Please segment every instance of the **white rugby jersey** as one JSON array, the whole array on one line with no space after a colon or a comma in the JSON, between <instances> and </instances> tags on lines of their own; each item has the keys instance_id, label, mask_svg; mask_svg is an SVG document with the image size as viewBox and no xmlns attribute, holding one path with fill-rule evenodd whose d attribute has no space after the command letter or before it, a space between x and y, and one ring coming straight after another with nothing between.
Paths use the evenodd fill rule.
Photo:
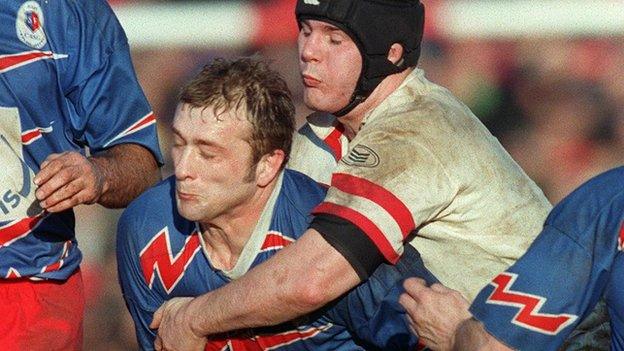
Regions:
<instances>
[{"instance_id":1,"label":"white rugby jersey","mask_svg":"<svg viewBox=\"0 0 624 351\"><path fill-rule=\"evenodd\" d=\"M498 273L506 269L522 255L539 232L551 206L540 189L524 172L470 110L447 90L427 80L422 70L415 69L398 89L365 117L363 126L350 143L343 134L341 127L333 117L318 113L313 114L295 137L289 167L307 174L319 182L331 185L326 198L315 210L316 214L326 213L346 219L360 228L375 244L388 262L396 262L401 253L404 242L408 242L420 252L426 265L444 285L462 292L470 301Z\"/></svg>"}]
</instances>

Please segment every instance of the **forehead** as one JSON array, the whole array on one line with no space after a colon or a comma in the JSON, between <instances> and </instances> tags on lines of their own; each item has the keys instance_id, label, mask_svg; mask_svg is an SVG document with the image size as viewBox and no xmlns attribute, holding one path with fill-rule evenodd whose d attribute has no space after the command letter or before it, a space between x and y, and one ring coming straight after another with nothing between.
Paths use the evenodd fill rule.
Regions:
<instances>
[{"instance_id":1,"label":"forehead","mask_svg":"<svg viewBox=\"0 0 624 351\"><path fill-rule=\"evenodd\" d=\"M309 19L305 19L301 21L302 25L314 30L318 30L326 32L332 32L347 35L345 32L336 26L328 22L324 22L319 20Z\"/></svg>"},{"instance_id":2,"label":"forehead","mask_svg":"<svg viewBox=\"0 0 624 351\"><path fill-rule=\"evenodd\" d=\"M190 139L216 142L220 141L227 142L238 139L246 140L251 131L252 126L245 116L244 108L240 108L236 110L219 110L215 111L212 106L206 107L197 107L186 104L179 104L177 108L173 121L173 130L185 138Z\"/></svg>"}]
</instances>

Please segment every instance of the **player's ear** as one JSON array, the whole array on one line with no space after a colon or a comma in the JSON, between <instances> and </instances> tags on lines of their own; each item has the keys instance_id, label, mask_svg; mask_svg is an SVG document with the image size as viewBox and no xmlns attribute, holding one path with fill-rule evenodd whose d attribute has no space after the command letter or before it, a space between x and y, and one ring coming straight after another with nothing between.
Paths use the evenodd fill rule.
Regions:
<instances>
[{"instance_id":1,"label":"player's ear","mask_svg":"<svg viewBox=\"0 0 624 351\"><path fill-rule=\"evenodd\" d=\"M263 187L267 186L278 175L282 165L285 159L285 155L284 151L279 149L275 149L270 153L263 155L257 165L256 170L256 181L259 187Z\"/></svg>"},{"instance_id":2,"label":"player's ear","mask_svg":"<svg viewBox=\"0 0 624 351\"><path fill-rule=\"evenodd\" d=\"M403 62L403 58L404 50L402 45L397 43L395 43L389 48L387 59L397 66L401 66Z\"/></svg>"}]
</instances>

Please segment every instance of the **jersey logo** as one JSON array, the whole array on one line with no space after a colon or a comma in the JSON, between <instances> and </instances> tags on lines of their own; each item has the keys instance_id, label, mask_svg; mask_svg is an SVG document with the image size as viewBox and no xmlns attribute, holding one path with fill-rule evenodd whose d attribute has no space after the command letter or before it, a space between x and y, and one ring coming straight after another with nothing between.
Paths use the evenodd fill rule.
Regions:
<instances>
[{"instance_id":1,"label":"jersey logo","mask_svg":"<svg viewBox=\"0 0 624 351\"><path fill-rule=\"evenodd\" d=\"M144 116L132 125L125 130L120 133L112 139L106 143L105 143L103 147L107 147L113 142L124 137L132 134L150 126L156 123L155 115L151 112Z\"/></svg>"},{"instance_id":2,"label":"jersey logo","mask_svg":"<svg viewBox=\"0 0 624 351\"><path fill-rule=\"evenodd\" d=\"M294 343L300 341L312 338L318 334L331 328L333 324L329 323L319 327L312 327L302 330L294 330L272 335L258 335L247 338L240 337L223 340L209 340L206 345L205 351L222 351L226 350L233 351L263 351L274 350Z\"/></svg>"},{"instance_id":3,"label":"jersey logo","mask_svg":"<svg viewBox=\"0 0 624 351\"><path fill-rule=\"evenodd\" d=\"M263 244L262 244L260 252L264 252L274 250L280 250L287 246L295 241L295 240L289 237L285 236L281 233L276 231L269 231L266 236Z\"/></svg>"},{"instance_id":4,"label":"jersey logo","mask_svg":"<svg viewBox=\"0 0 624 351\"><path fill-rule=\"evenodd\" d=\"M370 148L362 144L358 144L352 149L346 157L342 158L342 162L348 165L353 166L357 166L371 168L376 167L379 163L379 156Z\"/></svg>"},{"instance_id":5,"label":"jersey logo","mask_svg":"<svg viewBox=\"0 0 624 351\"><path fill-rule=\"evenodd\" d=\"M517 307L519 310L513 318L512 323L518 326L540 333L550 335L555 335L576 320L579 316L568 314L552 314L538 312L547 301L544 297L511 290L511 287L517 278L517 274L505 272L495 277L491 283L495 289L485 302L505 306Z\"/></svg>"},{"instance_id":6,"label":"jersey logo","mask_svg":"<svg viewBox=\"0 0 624 351\"><path fill-rule=\"evenodd\" d=\"M320 1L318 0L304 0L304 3L309 5L313 5L317 6L320 5Z\"/></svg>"},{"instance_id":7,"label":"jersey logo","mask_svg":"<svg viewBox=\"0 0 624 351\"><path fill-rule=\"evenodd\" d=\"M151 240L141 251L139 255L142 272L145 280L148 284L149 288L152 289L154 278L157 274L163 287L169 295L184 275L186 269L196 254L200 249L200 243L198 235L196 231L189 235L186 240L182 249L174 256L172 252L169 233L166 226L155 236Z\"/></svg>"},{"instance_id":8,"label":"jersey logo","mask_svg":"<svg viewBox=\"0 0 624 351\"><path fill-rule=\"evenodd\" d=\"M17 13L16 24L16 29L17 37L25 44L31 47L39 49L46 45L47 41L45 33L43 29L44 21L43 12L39 4L35 1L28 1L21 5Z\"/></svg>"}]
</instances>

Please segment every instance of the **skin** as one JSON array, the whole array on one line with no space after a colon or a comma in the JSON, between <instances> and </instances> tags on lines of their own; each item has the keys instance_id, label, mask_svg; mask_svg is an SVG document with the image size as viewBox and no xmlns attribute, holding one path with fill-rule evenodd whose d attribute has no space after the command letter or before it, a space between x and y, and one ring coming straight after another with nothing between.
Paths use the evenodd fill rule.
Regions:
<instances>
[{"instance_id":1,"label":"skin","mask_svg":"<svg viewBox=\"0 0 624 351\"><path fill-rule=\"evenodd\" d=\"M425 281L419 278L409 278L404 283L405 292L401 296L399 301L407 311L409 324L413 331L419 335L421 341L430 348L436 350L480 350L505 351L512 350L487 333L481 323L473 319L468 310L470 304L459 292L448 288L440 284L433 284L428 288Z\"/></svg>"},{"instance_id":2,"label":"skin","mask_svg":"<svg viewBox=\"0 0 624 351\"><path fill-rule=\"evenodd\" d=\"M98 203L108 208L119 208L124 207L133 199L150 186L154 184L161 178L156 161L150 151L140 145L132 144L120 144L91 157L87 157L75 151L49 155L41 165L40 170L35 177L34 181L38 188L35 194L42 208L51 213L64 211L78 205Z\"/></svg>"},{"instance_id":3,"label":"skin","mask_svg":"<svg viewBox=\"0 0 624 351\"><path fill-rule=\"evenodd\" d=\"M301 238L261 264L253 268L242 277L214 291L195 298L174 299L164 304L155 314L151 327L158 328L159 341L155 344L156 350L201 350L200 342L188 342L214 334L239 329L275 325L301 316L318 309L356 286L361 281L351 264L315 230L309 228ZM323 22L310 20L302 23L302 29L298 37L299 60L304 88L304 103L315 111L335 112L347 104L352 93L361 69L362 59L354 42L343 32ZM389 76L373 91L369 98L339 120L345 127L347 136L352 139L359 129L365 114L377 106L400 85L411 70ZM393 62L399 61L403 53L401 45L396 44L389 50L388 59Z\"/></svg>"}]
</instances>

